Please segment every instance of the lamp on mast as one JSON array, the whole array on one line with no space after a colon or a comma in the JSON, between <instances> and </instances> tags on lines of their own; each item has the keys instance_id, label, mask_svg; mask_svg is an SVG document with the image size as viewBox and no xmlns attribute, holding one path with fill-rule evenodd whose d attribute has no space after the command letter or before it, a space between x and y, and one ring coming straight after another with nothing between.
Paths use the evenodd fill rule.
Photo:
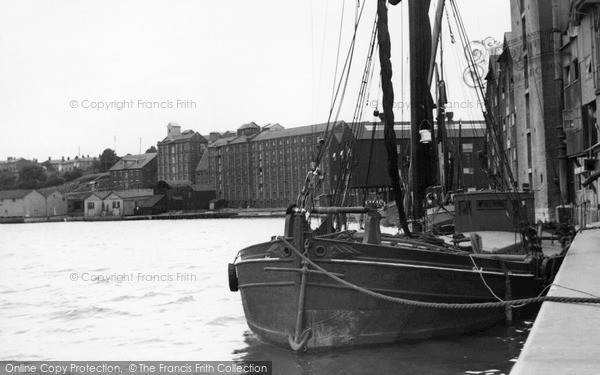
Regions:
<instances>
[{"instance_id":1,"label":"lamp on mast","mask_svg":"<svg viewBox=\"0 0 600 375\"><path fill-rule=\"evenodd\" d=\"M420 143L425 143L423 144L431 143L432 139L431 129L431 125L427 120L423 120L421 123L419 132L420 134Z\"/></svg>"}]
</instances>

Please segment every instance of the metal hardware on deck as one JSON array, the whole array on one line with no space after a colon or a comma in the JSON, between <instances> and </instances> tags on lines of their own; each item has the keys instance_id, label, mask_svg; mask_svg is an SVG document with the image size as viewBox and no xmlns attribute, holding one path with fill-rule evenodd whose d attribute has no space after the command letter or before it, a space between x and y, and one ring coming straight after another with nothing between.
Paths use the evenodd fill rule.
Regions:
<instances>
[{"instance_id":1,"label":"metal hardware on deck","mask_svg":"<svg viewBox=\"0 0 600 375\"><path fill-rule=\"evenodd\" d=\"M381 216L378 211L374 211L367 214L365 220L365 228L363 240L363 243L370 244L381 244L381 233L380 224Z\"/></svg>"}]
</instances>

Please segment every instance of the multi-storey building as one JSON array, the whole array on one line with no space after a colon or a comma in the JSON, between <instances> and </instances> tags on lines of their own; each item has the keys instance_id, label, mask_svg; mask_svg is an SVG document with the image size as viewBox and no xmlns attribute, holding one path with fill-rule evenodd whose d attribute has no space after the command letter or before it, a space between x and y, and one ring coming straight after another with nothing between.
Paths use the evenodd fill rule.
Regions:
<instances>
[{"instance_id":1,"label":"multi-storey building","mask_svg":"<svg viewBox=\"0 0 600 375\"><path fill-rule=\"evenodd\" d=\"M487 94L499 138L505 149L519 187L528 186L536 193L536 218L541 219L569 219L569 215L555 215L555 208L560 207L563 214L573 205L575 220L580 222L583 217L598 219L598 200L595 178L600 176L598 158L600 131L595 115L599 104L600 80L600 29L596 20L600 15L600 3L587 0L511 0L512 32L506 36L502 53L489 68Z\"/></svg>"},{"instance_id":2,"label":"multi-storey building","mask_svg":"<svg viewBox=\"0 0 600 375\"><path fill-rule=\"evenodd\" d=\"M600 104L600 29L598 22L600 15L600 5L595 1L577 0L579 1L567 1L568 8L562 10L569 16L567 25L561 25L561 44L558 50L561 65L557 81L562 81L564 93L562 120L565 137L567 162L568 196L569 203L575 208L573 212L575 221L581 224L585 221L596 221L600 218L598 214L599 209L598 184L597 179L600 175L600 166L598 159L600 148L600 127L597 120L597 109Z\"/></svg>"},{"instance_id":3,"label":"multi-storey building","mask_svg":"<svg viewBox=\"0 0 600 375\"><path fill-rule=\"evenodd\" d=\"M348 176L343 173L348 169L355 169L347 186L352 190L349 195L350 199L356 199L366 186L384 189L389 185L385 150L382 146L383 132L376 130L374 152L370 152L371 132L365 132L365 125L370 128L373 124L360 124L352 126L341 121L329 126L321 124L278 130L268 127L261 128L254 123L246 124L239 128L236 137L217 140L209 145L207 153L197 167L198 181L215 188L216 196L229 201L230 206L243 207L284 207L294 202L301 190L312 162L326 137L330 140L323 152L320 167L324 179L316 195L332 194L341 189ZM449 123L448 136L455 162L455 174L453 179L462 189L488 187L485 174L478 160L477 152L483 148L484 140L483 122L474 121L462 123ZM408 165L407 151L410 138L410 127L408 123L398 123L396 132L398 140L399 164L405 169Z\"/></svg>"},{"instance_id":4,"label":"multi-storey building","mask_svg":"<svg viewBox=\"0 0 600 375\"><path fill-rule=\"evenodd\" d=\"M487 188L495 183L490 178L485 161L480 156L485 147L486 139L485 121L481 120L455 121L449 120L445 123L447 138L446 150L450 155L449 160L450 166L449 175L445 176L453 190L475 190ZM387 153L385 149L383 128L382 124L366 123L367 130L359 140L358 147L355 157L357 164L353 177L353 187L375 187L385 189L391 185L387 170ZM395 129L397 143L398 165L402 179L408 182L409 175L410 155L411 127L409 122L396 122ZM371 130L373 125L378 126L374 135ZM373 146L370 145L373 138Z\"/></svg>"},{"instance_id":5,"label":"multi-storey building","mask_svg":"<svg viewBox=\"0 0 600 375\"><path fill-rule=\"evenodd\" d=\"M284 207L294 202L300 191L311 162L316 154L320 139L324 139L328 124L320 124L288 129L282 129L281 125L261 127L253 123L241 125L236 137L220 139L212 143L208 149L208 164L199 166L199 174L208 175L208 185L215 187L217 197L225 199L233 206L246 207ZM344 122L329 125L329 131L336 136L331 137L331 144L323 157L322 168L325 176L320 193L329 193L332 188L335 174L327 170L329 154L348 138L349 128Z\"/></svg>"},{"instance_id":6,"label":"multi-storey building","mask_svg":"<svg viewBox=\"0 0 600 375\"><path fill-rule=\"evenodd\" d=\"M148 153L139 155L127 155L120 159L109 171L113 189L118 190L145 189L154 187L157 182L157 175L158 165L156 153Z\"/></svg>"},{"instance_id":7,"label":"multi-storey building","mask_svg":"<svg viewBox=\"0 0 600 375\"><path fill-rule=\"evenodd\" d=\"M166 138L162 141L158 142L158 179L165 181L189 181L196 184L196 168L207 146L208 142L205 137L191 130L186 130L181 133L181 127L176 123L169 123L167 127L168 133Z\"/></svg>"},{"instance_id":8,"label":"multi-storey building","mask_svg":"<svg viewBox=\"0 0 600 375\"><path fill-rule=\"evenodd\" d=\"M488 140L487 155L489 159L488 171L492 179L494 188L518 188L518 173L519 169L517 147L517 140L516 113L514 94L513 63L511 51L508 42L511 38L511 33L505 33L502 54L491 56L486 82L486 98L489 108L491 131L487 133Z\"/></svg>"},{"instance_id":9,"label":"multi-storey building","mask_svg":"<svg viewBox=\"0 0 600 375\"><path fill-rule=\"evenodd\" d=\"M527 186L535 192L536 219L545 221L555 218L555 207L561 204L560 186L554 182L558 177L557 167L558 161L559 140L562 110L559 98L561 90L555 79L555 48L553 44L553 30L564 29L568 18L568 0L511 0L511 39L507 41L508 50L511 55L513 67L514 97L516 136L515 136L518 164L515 178L520 187ZM553 21L553 4L555 4L556 17Z\"/></svg>"}]
</instances>

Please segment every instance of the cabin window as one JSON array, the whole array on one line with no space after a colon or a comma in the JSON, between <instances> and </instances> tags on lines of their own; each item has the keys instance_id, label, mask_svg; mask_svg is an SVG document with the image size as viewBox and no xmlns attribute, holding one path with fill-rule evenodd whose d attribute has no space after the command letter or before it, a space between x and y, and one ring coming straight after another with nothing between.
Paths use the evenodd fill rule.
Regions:
<instances>
[{"instance_id":1,"label":"cabin window","mask_svg":"<svg viewBox=\"0 0 600 375\"><path fill-rule=\"evenodd\" d=\"M113 201L112 203L112 207L115 208L120 208L120 201Z\"/></svg>"},{"instance_id":2,"label":"cabin window","mask_svg":"<svg viewBox=\"0 0 600 375\"><path fill-rule=\"evenodd\" d=\"M503 200L478 200L477 203L477 208L480 210L502 210L506 209L505 201Z\"/></svg>"},{"instance_id":3,"label":"cabin window","mask_svg":"<svg viewBox=\"0 0 600 375\"><path fill-rule=\"evenodd\" d=\"M87 204L87 208L88 210L92 210L96 207L95 206L94 202L88 202Z\"/></svg>"},{"instance_id":4,"label":"cabin window","mask_svg":"<svg viewBox=\"0 0 600 375\"><path fill-rule=\"evenodd\" d=\"M472 152L473 150L473 144L471 143L466 143L462 144L462 151L465 152Z\"/></svg>"},{"instance_id":5,"label":"cabin window","mask_svg":"<svg viewBox=\"0 0 600 375\"><path fill-rule=\"evenodd\" d=\"M471 202L469 201L459 201L458 210L459 208L459 214L462 215L471 215Z\"/></svg>"}]
</instances>

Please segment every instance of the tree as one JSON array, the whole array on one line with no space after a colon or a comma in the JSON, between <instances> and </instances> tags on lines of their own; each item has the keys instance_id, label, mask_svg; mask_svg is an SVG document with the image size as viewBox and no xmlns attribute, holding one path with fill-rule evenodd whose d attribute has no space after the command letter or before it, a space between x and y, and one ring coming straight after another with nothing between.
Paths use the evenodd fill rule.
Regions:
<instances>
[{"instance_id":1,"label":"tree","mask_svg":"<svg viewBox=\"0 0 600 375\"><path fill-rule=\"evenodd\" d=\"M152 145L150 148L145 151L145 153L157 153L157 151L156 147Z\"/></svg>"},{"instance_id":2,"label":"tree","mask_svg":"<svg viewBox=\"0 0 600 375\"><path fill-rule=\"evenodd\" d=\"M111 167L119 161L119 158L114 151L115 150L109 149L105 149L101 155L100 154L99 168L99 172L105 172L109 171Z\"/></svg>"},{"instance_id":3,"label":"tree","mask_svg":"<svg viewBox=\"0 0 600 375\"><path fill-rule=\"evenodd\" d=\"M30 164L22 167L19 172L19 182L18 184L20 188L29 189L34 189L40 187L46 181L47 177L44 168L36 164Z\"/></svg>"},{"instance_id":4,"label":"tree","mask_svg":"<svg viewBox=\"0 0 600 375\"><path fill-rule=\"evenodd\" d=\"M18 186L17 182L18 178L17 174L13 172L7 171L0 171L0 190L9 190L16 189Z\"/></svg>"},{"instance_id":5,"label":"tree","mask_svg":"<svg viewBox=\"0 0 600 375\"><path fill-rule=\"evenodd\" d=\"M46 168L47 173L51 173L56 172L56 170L54 166L52 165L50 160L47 160L42 163L42 166Z\"/></svg>"},{"instance_id":6,"label":"tree","mask_svg":"<svg viewBox=\"0 0 600 375\"><path fill-rule=\"evenodd\" d=\"M65 172L63 176L64 180L68 182L76 179L82 176L84 171L78 168L75 168L71 171Z\"/></svg>"},{"instance_id":7,"label":"tree","mask_svg":"<svg viewBox=\"0 0 600 375\"><path fill-rule=\"evenodd\" d=\"M64 178L60 177L57 175L51 175L47 180L44 186L47 187L52 187L62 185L66 181Z\"/></svg>"}]
</instances>

